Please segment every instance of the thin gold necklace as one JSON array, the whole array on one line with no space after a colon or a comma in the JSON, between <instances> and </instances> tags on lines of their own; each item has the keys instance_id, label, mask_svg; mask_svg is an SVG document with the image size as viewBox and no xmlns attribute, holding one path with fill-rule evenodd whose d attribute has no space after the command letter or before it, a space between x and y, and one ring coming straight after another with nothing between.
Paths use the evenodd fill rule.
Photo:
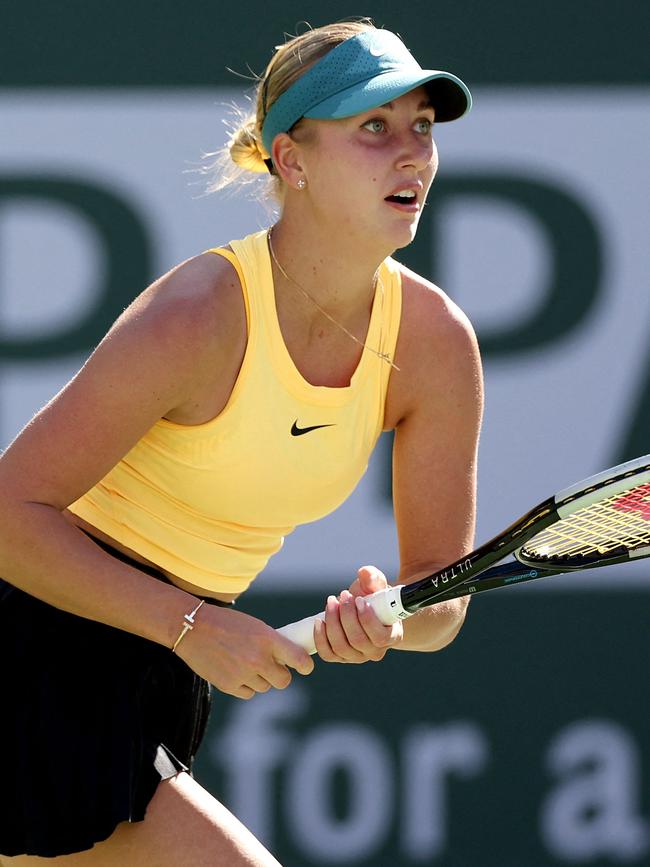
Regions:
<instances>
[{"instance_id":1,"label":"thin gold necklace","mask_svg":"<svg viewBox=\"0 0 650 867\"><path fill-rule=\"evenodd\" d=\"M382 360L386 362L394 369L399 371L399 368L392 361L389 353L384 353L373 348L362 342L350 331L333 317L293 278L287 273L277 259L273 246L272 239L273 226L268 231L267 236L268 244L272 259L284 278L298 288L305 297L331 322L348 336L357 344L375 355ZM379 288L381 293L382 305L382 319L383 317L384 288L380 278L378 275Z\"/></svg>"}]
</instances>

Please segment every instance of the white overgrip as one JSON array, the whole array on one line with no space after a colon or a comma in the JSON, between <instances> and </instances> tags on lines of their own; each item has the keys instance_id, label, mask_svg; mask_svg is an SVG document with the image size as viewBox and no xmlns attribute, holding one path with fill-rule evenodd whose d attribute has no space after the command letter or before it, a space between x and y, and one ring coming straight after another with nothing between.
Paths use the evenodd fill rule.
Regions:
<instances>
[{"instance_id":1,"label":"white overgrip","mask_svg":"<svg viewBox=\"0 0 650 867\"><path fill-rule=\"evenodd\" d=\"M377 592L369 596L364 597L367 602L383 624L388 626L411 615L404 608L401 601L401 590L403 585L397 585ZM278 629L279 633L305 649L309 654L314 654L316 650L314 639L314 625L316 621L325 619L325 611L287 625Z\"/></svg>"}]
</instances>

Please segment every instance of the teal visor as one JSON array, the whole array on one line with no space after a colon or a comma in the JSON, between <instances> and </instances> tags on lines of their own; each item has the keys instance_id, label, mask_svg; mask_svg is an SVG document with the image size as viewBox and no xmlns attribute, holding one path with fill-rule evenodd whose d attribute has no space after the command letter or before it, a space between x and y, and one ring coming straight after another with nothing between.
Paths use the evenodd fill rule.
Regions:
<instances>
[{"instance_id":1,"label":"teal visor","mask_svg":"<svg viewBox=\"0 0 650 867\"><path fill-rule=\"evenodd\" d=\"M361 33L339 44L298 78L269 108L262 130L263 145L269 154L276 134L289 131L302 117L317 119L336 119L349 117L383 105L422 85L427 85L437 122L453 121L469 111L472 103L470 91L460 79L449 72L422 69L398 36L387 30L373 29Z\"/></svg>"}]
</instances>

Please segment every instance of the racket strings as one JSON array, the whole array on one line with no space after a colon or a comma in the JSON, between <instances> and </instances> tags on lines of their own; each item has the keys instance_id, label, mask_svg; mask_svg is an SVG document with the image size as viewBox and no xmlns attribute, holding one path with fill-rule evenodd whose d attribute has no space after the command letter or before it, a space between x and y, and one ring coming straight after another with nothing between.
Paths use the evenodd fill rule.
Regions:
<instances>
[{"instance_id":1,"label":"racket strings","mask_svg":"<svg viewBox=\"0 0 650 867\"><path fill-rule=\"evenodd\" d=\"M622 551L630 551L650 544L650 483L638 486L624 494L619 494L581 509L541 532L522 547L524 556L545 559L598 558Z\"/></svg>"}]
</instances>

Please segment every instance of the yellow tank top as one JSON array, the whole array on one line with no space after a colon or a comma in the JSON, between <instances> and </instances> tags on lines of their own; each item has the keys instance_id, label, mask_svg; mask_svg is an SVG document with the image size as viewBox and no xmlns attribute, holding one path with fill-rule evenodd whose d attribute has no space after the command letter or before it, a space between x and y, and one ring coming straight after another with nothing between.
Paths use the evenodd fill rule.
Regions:
<instances>
[{"instance_id":1,"label":"yellow tank top","mask_svg":"<svg viewBox=\"0 0 650 867\"><path fill-rule=\"evenodd\" d=\"M244 591L297 524L313 521L331 512L349 496L365 472L370 454L382 430L390 365L365 349L348 387L335 388L310 385L297 370L284 343L277 316L266 231L229 244L235 255L224 249L209 250L230 260L240 276L246 311L249 336L241 368L227 405L216 418L195 426L184 426L161 418L96 486L70 506L70 510L120 543L181 578L205 590L235 594ZM396 263L388 258L381 266L365 344L394 357L401 312L401 276Z\"/></svg>"}]
</instances>

